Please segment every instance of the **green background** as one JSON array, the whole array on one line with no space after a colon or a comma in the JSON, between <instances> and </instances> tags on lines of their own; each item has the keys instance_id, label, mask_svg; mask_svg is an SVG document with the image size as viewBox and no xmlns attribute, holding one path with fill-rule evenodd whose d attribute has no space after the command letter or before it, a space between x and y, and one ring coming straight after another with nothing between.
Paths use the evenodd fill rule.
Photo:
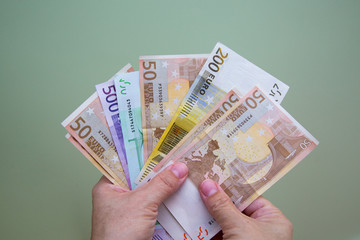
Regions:
<instances>
[{"instance_id":1,"label":"green background","mask_svg":"<svg viewBox=\"0 0 360 240\"><path fill-rule=\"evenodd\" d=\"M360 239L360 202L358 142L360 134L359 126L360 34L360 1L146 1L48 1L38 1L0 0L0 101L1 105L0 124L1 143L0 192L0 234L2 239L89 239L91 224L91 189L101 175L64 137L66 132L59 123L95 91L95 84L103 82L128 62L138 69L138 55L209 53L217 41L220 41L290 86L288 94L283 103L284 107L320 141L320 146L265 194L294 223L294 239Z\"/></svg>"}]
</instances>

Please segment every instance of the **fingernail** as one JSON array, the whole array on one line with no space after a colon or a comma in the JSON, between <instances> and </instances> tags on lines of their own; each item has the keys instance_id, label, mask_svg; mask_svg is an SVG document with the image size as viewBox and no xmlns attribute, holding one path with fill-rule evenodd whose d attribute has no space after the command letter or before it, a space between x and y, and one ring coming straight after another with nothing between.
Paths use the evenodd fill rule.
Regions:
<instances>
[{"instance_id":1,"label":"fingernail","mask_svg":"<svg viewBox=\"0 0 360 240\"><path fill-rule=\"evenodd\" d=\"M209 197L214 194L218 191L218 187L216 183L212 180L210 179L206 179L208 180L205 180L201 183L200 188L201 192L207 197Z\"/></svg>"},{"instance_id":2,"label":"fingernail","mask_svg":"<svg viewBox=\"0 0 360 240\"><path fill-rule=\"evenodd\" d=\"M187 168L186 164L179 162L178 163L174 163L174 164L170 166L170 170L180 179L181 179L186 176L188 172L188 168Z\"/></svg>"}]
</instances>

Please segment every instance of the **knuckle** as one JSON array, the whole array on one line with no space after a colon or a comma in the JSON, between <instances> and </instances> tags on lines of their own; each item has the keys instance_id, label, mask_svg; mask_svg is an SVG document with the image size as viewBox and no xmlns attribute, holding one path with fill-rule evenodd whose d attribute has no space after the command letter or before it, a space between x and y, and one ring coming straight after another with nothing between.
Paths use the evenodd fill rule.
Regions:
<instances>
[{"instance_id":1,"label":"knuckle","mask_svg":"<svg viewBox=\"0 0 360 240\"><path fill-rule=\"evenodd\" d=\"M287 220L287 224L286 224L288 229L290 233L293 233L293 223L289 220Z\"/></svg>"},{"instance_id":2,"label":"knuckle","mask_svg":"<svg viewBox=\"0 0 360 240\"><path fill-rule=\"evenodd\" d=\"M208 203L210 208L211 208L213 212L221 212L225 209L229 208L229 205L230 207L232 203L230 200L226 195L219 193L217 194L216 194L211 197L210 198Z\"/></svg>"},{"instance_id":3,"label":"knuckle","mask_svg":"<svg viewBox=\"0 0 360 240\"><path fill-rule=\"evenodd\" d=\"M92 194L93 198L101 195L102 191L102 189L101 185L97 184L92 188Z\"/></svg>"},{"instance_id":4,"label":"knuckle","mask_svg":"<svg viewBox=\"0 0 360 240\"><path fill-rule=\"evenodd\" d=\"M173 191L176 187L177 189L178 182L174 177L169 174L165 174L167 173L165 171L164 174L159 174L158 178L161 183L162 187L163 190L169 192Z\"/></svg>"}]
</instances>

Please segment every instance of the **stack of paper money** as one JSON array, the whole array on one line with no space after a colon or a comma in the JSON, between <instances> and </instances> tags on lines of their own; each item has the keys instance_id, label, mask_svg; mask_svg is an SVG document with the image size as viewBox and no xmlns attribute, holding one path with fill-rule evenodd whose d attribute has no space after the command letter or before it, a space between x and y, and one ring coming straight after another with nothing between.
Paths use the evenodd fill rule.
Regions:
<instances>
[{"instance_id":1,"label":"stack of paper money","mask_svg":"<svg viewBox=\"0 0 360 240\"><path fill-rule=\"evenodd\" d=\"M203 180L212 179L218 183L241 211L288 172L318 145L318 141L279 105L290 87L242 57L221 43L217 43L215 47L209 55L201 54L139 57L139 71L134 71L130 64L123 68L107 81L96 86L96 91L68 117L62 123L68 132L66 138L96 167L114 184L131 189L145 183L173 162L180 161L186 163L189 169L189 177L178 191L159 207L158 222L153 239L210 239L221 230L219 226L206 209L200 198L198 187Z\"/></svg>"}]
</instances>

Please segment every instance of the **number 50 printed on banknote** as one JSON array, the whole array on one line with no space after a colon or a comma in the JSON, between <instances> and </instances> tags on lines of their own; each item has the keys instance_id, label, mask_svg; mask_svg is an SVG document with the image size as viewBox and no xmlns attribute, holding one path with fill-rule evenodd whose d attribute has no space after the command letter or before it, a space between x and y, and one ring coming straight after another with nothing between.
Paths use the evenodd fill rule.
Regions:
<instances>
[{"instance_id":1,"label":"number 50 printed on banknote","mask_svg":"<svg viewBox=\"0 0 360 240\"><path fill-rule=\"evenodd\" d=\"M145 163L145 165L137 179L138 185L170 151L190 132L195 125L201 121L203 117L215 107L229 91L235 87L244 95L254 87L258 85L264 89L267 95L275 101L280 103L286 94L289 88L288 86L258 67L242 57L221 43L218 42L206 61L188 92L179 106L168 126L162 135L156 146Z\"/></svg>"},{"instance_id":2,"label":"number 50 printed on banknote","mask_svg":"<svg viewBox=\"0 0 360 240\"><path fill-rule=\"evenodd\" d=\"M211 179L217 182L241 211L288 172L318 145L318 141L279 105L272 102L266 94L256 87L247 94L213 125L208 129L201 139L196 139L173 160L186 163L189 169L189 177L182 188L164 203L168 209L193 239L199 234L199 227L208 230L209 234L205 239L210 239L220 228L207 211L199 195L198 187L204 179Z\"/></svg>"}]
</instances>

